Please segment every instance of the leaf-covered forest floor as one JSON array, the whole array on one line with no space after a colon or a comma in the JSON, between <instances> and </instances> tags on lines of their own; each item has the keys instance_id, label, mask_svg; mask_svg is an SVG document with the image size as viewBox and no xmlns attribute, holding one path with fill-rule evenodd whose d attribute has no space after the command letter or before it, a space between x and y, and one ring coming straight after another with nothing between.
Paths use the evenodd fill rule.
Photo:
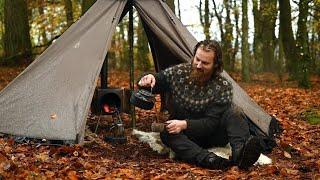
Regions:
<instances>
[{"instance_id":1,"label":"leaf-covered forest floor","mask_svg":"<svg viewBox=\"0 0 320 180\"><path fill-rule=\"evenodd\" d=\"M266 73L252 76L253 83L239 83L258 104L269 113L277 117L285 131L277 139L278 146L268 155L274 162L270 165L252 167L246 172L233 167L225 171L205 169L169 159L166 155L159 155L151 150L148 145L138 142L136 138L131 136L131 121L128 115L123 114L122 119L125 123L128 142L124 144L114 145L104 142L103 139L108 122L101 120L97 133L87 131L86 142L83 146L76 145L72 146L39 146L35 144L18 144L11 138L1 135L0 140L0 178L9 179L320 179L320 125L310 125L306 120L310 113L320 115L320 77L312 77L313 87L309 90L297 88L296 83L288 81L279 82L275 75ZM136 109L137 125L138 130L150 131L150 125L157 117L162 117L153 110L149 111L143 111ZM4 88L9 82L21 72L24 68L6 68L0 67L0 90ZM129 74L112 71L109 75L109 84L118 87L128 87ZM90 115L87 123L92 131L94 131L97 120L96 116ZM233 74L234 79L239 82L239 75ZM159 101L156 109L159 110Z\"/></svg>"}]
</instances>

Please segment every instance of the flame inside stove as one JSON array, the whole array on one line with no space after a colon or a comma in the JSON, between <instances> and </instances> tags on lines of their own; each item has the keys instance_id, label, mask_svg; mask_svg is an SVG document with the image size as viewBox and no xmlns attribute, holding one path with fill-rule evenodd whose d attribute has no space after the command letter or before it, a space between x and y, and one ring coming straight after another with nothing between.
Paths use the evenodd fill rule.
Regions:
<instances>
[{"instance_id":1,"label":"flame inside stove","mask_svg":"<svg viewBox=\"0 0 320 180\"><path fill-rule=\"evenodd\" d=\"M103 110L107 113L111 113L115 112L115 107L111 106L107 105L109 104L104 104L103 106Z\"/></svg>"}]
</instances>

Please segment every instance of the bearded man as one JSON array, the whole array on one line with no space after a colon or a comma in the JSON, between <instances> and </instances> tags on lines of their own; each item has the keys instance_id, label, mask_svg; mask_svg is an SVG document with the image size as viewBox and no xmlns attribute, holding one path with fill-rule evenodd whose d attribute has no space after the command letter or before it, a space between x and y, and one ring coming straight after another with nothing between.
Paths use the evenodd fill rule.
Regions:
<instances>
[{"instance_id":1,"label":"bearded man","mask_svg":"<svg viewBox=\"0 0 320 180\"><path fill-rule=\"evenodd\" d=\"M166 123L166 129L160 133L162 142L175 152L177 158L186 162L212 169L224 169L232 165L236 165L243 169L246 169L254 164L259 157L262 149L260 141L257 137L250 136L249 127L242 110L235 106L232 102L233 93L232 90L232 84L226 79L220 75L223 69L222 53L221 48L218 42L213 40L205 40L200 42L195 46L193 59L191 63L180 64L166 69L158 73L145 75L138 81L138 86L145 88L151 87L155 93L161 93L165 92L169 97L166 106L170 115L169 119ZM208 151L205 149L214 146L224 146L229 142L232 149L232 156L228 159L220 157L215 154Z\"/></svg>"}]
</instances>

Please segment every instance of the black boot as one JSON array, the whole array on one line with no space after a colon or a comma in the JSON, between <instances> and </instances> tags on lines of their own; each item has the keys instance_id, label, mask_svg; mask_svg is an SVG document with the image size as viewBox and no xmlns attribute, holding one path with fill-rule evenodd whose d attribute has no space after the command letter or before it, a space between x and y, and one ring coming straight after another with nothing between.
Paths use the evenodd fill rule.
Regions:
<instances>
[{"instance_id":1,"label":"black boot","mask_svg":"<svg viewBox=\"0 0 320 180\"><path fill-rule=\"evenodd\" d=\"M200 163L200 166L211 169L223 169L221 170L228 168L231 164L230 160L226 159L216 155L217 154L211 153Z\"/></svg>"},{"instance_id":2,"label":"black boot","mask_svg":"<svg viewBox=\"0 0 320 180\"><path fill-rule=\"evenodd\" d=\"M241 169L247 169L255 163L258 159L262 150L262 147L260 143L260 139L256 137L252 136L251 136L246 142L243 146L238 148L234 150L233 149L232 159L235 164L236 165Z\"/></svg>"}]
</instances>

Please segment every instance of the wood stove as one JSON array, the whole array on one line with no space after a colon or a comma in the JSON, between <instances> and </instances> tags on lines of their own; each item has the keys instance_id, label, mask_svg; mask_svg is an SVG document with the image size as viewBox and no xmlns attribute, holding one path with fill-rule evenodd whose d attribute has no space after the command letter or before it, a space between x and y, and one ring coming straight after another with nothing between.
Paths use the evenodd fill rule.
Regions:
<instances>
[{"instance_id":1,"label":"wood stove","mask_svg":"<svg viewBox=\"0 0 320 180\"><path fill-rule=\"evenodd\" d=\"M130 107L130 103L129 101L131 93L129 89L123 88L108 88L104 89L98 88L95 92L92 102L91 107L91 112L96 115L111 115L115 113L117 111L120 113L127 113L129 114L131 112Z\"/></svg>"}]
</instances>

